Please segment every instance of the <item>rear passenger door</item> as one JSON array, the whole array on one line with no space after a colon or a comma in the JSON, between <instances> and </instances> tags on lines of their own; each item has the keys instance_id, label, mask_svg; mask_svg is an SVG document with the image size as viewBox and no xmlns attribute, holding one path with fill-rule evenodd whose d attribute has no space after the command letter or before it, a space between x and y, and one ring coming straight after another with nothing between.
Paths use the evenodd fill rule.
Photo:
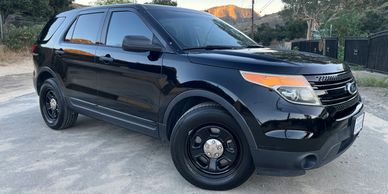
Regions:
<instances>
[{"instance_id":1,"label":"rear passenger door","mask_svg":"<svg viewBox=\"0 0 388 194\"><path fill-rule=\"evenodd\" d=\"M98 42L106 13L107 12L103 11L93 11L83 12L75 18L66 33L63 39L55 50L55 56L56 64L60 64L60 73L63 79L66 90L66 96L71 97L73 103L83 103L78 105L89 104L84 102L90 102L95 103L98 94L96 80L97 73L95 68L96 52Z\"/></svg>"},{"instance_id":2,"label":"rear passenger door","mask_svg":"<svg viewBox=\"0 0 388 194\"><path fill-rule=\"evenodd\" d=\"M136 11L129 8L116 9L109 10L105 24L101 41L102 43L97 50L98 81L100 96L102 100L99 104L113 111L119 115L124 119L153 130L155 130L158 117L159 107L160 85L162 62L162 55L160 52L158 57L150 57L151 52L131 52L122 50L122 43L125 36L130 35L139 35L144 36L152 40L154 36L152 29Z\"/></svg>"}]
</instances>

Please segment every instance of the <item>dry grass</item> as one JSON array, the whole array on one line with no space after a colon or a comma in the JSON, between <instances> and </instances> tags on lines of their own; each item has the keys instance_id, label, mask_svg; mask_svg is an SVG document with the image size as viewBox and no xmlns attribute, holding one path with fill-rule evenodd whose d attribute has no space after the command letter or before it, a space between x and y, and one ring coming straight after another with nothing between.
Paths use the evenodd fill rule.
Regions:
<instances>
[{"instance_id":1,"label":"dry grass","mask_svg":"<svg viewBox=\"0 0 388 194\"><path fill-rule=\"evenodd\" d=\"M374 73L366 71L353 71L353 73L359 86L370 87L375 87L388 88L388 75L383 74L379 73Z\"/></svg>"},{"instance_id":2,"label":"dry grass","mask_svg":"<svg viewBox=\"0 0 388 194\"><path fill-rule=\"evenodd\" d=\"M27 59L25 58L31 58L31 54L30 49L26 48L20 51L12 51L3 47L2 48L0 44L0 66L6 66L22 61Z\"/></svg>"},{"instance_id":3,"label":"dry grass","mask_svg":"<svg viewBox=\"0 0 388 194\"><path fill-rule=\"evenodd\" d=\"M20 51L13 51L6 49L0 45L0 76L1 76L26 73L31 73L33 72L33 68L32 55L28 48L24 49Z\"/></svg>"}]
</instances>

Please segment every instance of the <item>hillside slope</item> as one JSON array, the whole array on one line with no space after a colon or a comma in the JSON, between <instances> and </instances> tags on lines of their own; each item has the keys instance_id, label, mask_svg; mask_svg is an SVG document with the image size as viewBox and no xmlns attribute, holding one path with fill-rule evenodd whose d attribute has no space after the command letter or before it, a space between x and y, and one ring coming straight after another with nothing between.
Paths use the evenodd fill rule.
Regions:
<instances>
[{"instance_id":1,"label":"hillside slope","mask_svg":"<svg viewBox=\"0 0 388 194\"><path fill-rule=\"evenodd\" d=\"M274 14L269 14L255 19L254 23L255 25L255 27L262 25L260 24L268 23L270 27L276 28L274 27L278 25L280 26L284 25L284 21L280 15L279 13L272 13ZM238 23L234 26L245 33L250 33L251 27L251 22L249 22L251 21ZM255 29L256 31L256 28Z\"/></svg>"},{"instance_id":2,"label":"hillside slope","mask_svg":"<svg viewBox=\"0 0 388 194\"><path fill-rule=\"evenodd\" d=\"M212 8L205 10L207 12L231 24L236 24L250 21L252 16L251 9L246 8L242 8L234 5L226 5L224 6L212 7ZM260 16L259 14L255 12L255 18L259 18Z\"/></svg>"},{"instance_id":3,"label":"hillside slope","mask_svg":"<svg viewBox=\"0 0 388 194\"><path fill-rule=\"evenodd\" d=\"M246 33L249 33L251 29L251 9L247 8L243 8L233 5L227 5L223 6L213 7L206 10L205 11L225 21L234 26L240 30ZM275 27L277 25L283 25L284 23L283 19L281 17L278 13L275 13L267 15L261 17L258 13L255 12L255 26L258 26L264 23L268 23L271 27Z\"/></svg>"}]
</instances>

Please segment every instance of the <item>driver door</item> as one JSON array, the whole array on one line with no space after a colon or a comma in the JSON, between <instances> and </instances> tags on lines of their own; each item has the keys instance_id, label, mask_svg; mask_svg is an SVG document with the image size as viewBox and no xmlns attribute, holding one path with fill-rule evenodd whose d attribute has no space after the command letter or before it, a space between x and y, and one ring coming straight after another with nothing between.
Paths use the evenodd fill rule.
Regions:
<instances>
[{"instance_id":1,"label":"driver door","mask_svg":"<svg viewBox=\"0 0 388 194\"><path fill-rule=\"evenodd\" d=\"M143 36L152 40L154 34L138 14L134 10L128 9L113 9L109 11L103 35L102 44L98 46L96 53L97 79L100 100L99 104L112 114L119 118L136 125L134 130L140 129L144 131L151 130L148 134L152 133L156 130L157 126L159 111L160 84L163 54L157 58L150 58L150 52L136 52L124 51L122 48L122 43L125 36Z\"/></svg>"}]
</instances>

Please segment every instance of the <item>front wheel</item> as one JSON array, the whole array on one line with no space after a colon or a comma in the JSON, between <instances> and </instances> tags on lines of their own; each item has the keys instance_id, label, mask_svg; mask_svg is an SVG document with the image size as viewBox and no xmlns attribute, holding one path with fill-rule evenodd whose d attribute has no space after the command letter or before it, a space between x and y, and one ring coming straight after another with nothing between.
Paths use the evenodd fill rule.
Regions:
<instances>
[{"instance_id":1,"label":"front wheel","mask_svg":"<svg viewBox=\"0 0 388 194\"><path fill-rule=\"evenodd\" d=\"M171 150L172 158L176 167L183 177L191 183L201 188L216 190L225 190L234 188L245 182L252 174L254 167L247 142L239 126L229 114L218 105L213 103L202 103L188 110L178 121L175 126L171 136Z\"/></svg>"}]
</instances>

